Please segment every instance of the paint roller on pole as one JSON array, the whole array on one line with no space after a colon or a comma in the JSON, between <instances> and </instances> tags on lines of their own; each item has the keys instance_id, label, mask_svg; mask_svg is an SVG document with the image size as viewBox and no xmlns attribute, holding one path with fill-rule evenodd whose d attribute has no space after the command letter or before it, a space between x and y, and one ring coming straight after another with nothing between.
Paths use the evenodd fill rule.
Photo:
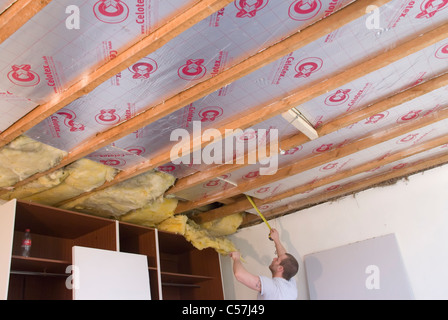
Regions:
<instances>
[{"instance_id":1,"label":"paint roller on pole","mask_svg":"<svg viewBox=\"0 0 448 320\"><path fill-rule=\"evenodd\" d=\"M258 214L262 219L269 229L270 230L272 229L268 222L261 212L260 212L252 198L248 195L246 193L246 196L249 201L254 208ZM273 239L272 239L269 234L269 238L272 242Z\"/></svg>"}]
</instances>

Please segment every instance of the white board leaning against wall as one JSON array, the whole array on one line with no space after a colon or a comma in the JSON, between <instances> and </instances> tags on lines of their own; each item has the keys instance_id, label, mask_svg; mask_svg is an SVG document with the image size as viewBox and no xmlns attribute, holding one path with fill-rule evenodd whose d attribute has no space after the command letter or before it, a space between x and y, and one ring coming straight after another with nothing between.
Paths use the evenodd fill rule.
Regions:
<instances>
[{"instance_id":1,"label":"white board leaning against wall","mask_svg":"<svg viewBox=\"0 0 448 320\"><path fill-rule=\"evenodd\" d=\"M326 300L335 299L358 300L405 300L414 298L407 274L400 252L397 240L394 234L389 234L384 236L374 238L335 248L307 255L304 257L309 290L310 299L321 299Z\"/></svg>"}]
</instances>

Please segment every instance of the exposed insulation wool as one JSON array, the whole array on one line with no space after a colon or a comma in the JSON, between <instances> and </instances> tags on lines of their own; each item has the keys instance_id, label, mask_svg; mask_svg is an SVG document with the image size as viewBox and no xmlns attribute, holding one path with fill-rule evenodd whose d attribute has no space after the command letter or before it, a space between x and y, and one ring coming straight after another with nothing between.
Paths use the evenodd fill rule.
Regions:
<instances>
[{"instance_id":1,"label":"exposed insulation wool","mask_svg":"<svg viewBox=\"0 0 448 320\"><path fill-rule=\"evenodd\" d=\"M185 234L186 226L186 225L188 218L186 215L176 215L165 220L159 224L157 226L158 229L164 231L170 232L183 235Z\"/></svg>"},{"instance_id":2,"label":"exposed insulation wool","mask_svg":"<svg viewBox=\"0 0 448 320\"><path fill-rule=\"evenodd\" d=\"M36 173L45 171L57 165L66 154L66 152L41 143L22 135L11 142L0 150L0 187L7 187L27 178Z\"/></svg>"},{"instance_id":3,"label":"exposed insulation wool","mask_svg":"<svg viewBox=\"0 0 448 320\"><path fill-rule=\"evenodd\" d=\"M146 205L139 209L130 212L120 217L122 221L133 223L150 227L153 227L174 215L174 211L177 206L178 200L173 198L162 198L154 201Z\"/></svg>"},{"instance_id":4,"label":"exposed insulation wool","mask_svg":"<svg viewBox=\"0 0 448 320\"><path fill-rule=\"evenodd\" d=\"M194 222L192 220L188 220L187 225L186 223L185 237L194 247L200 250L207 248L212 248L216 250L219 254L227 255L234 251L238 251L230 240L225 237L217 237L211 236L207 230L202 228Z\"/></svg>"},{"instance_id":5,"label":"exposed insulation wool","mask_svg":"<svg viewBox=\"0 0 448 320\"><path fill-rule=\"evenodd\" d=\"M10 200L14 198L19 199L23 199L27 197L47 190L61 184L68 175L68 171L63 169L59 169L52 173L41 177L23 186L19 187L0 196L1 199Z\"/></svg>"},{"instance_id":6,"label":"exposed insulation wool","mask_svg":"<svg viewBox=\"0 0 448 320\"><path fill-rule=\"evenodd\" d=\"M65 179L61 180L57 186L24 198L24 200L29 200L49 205L53 205L65 200L79 195L84 192L87 192L102 185L107 181L111 181L116 174L117 170L113 168L97 162L87 159L81 159L64 168L64 173Z\"/></svg>"},{"instance_id":7,"label":"exposed insulation wool","mask_svg":"<svg viewBox=\"0 0 448 320\"><path fill-rule=\"evenodd\" d=\"M243 213L234 213L236 214L229 215L222 218L200 224L200 226L208 231L210 235L215 236L223 236L232 234L236 232L238 228L241 224L243 220Z\"/></svg>"},{"instance_id":8,"label":"exposed insulation wool","mask_svg":"<svg viewBox=\"0 0 448 320\"><path fill-rule=\"evenodd\" d=\"M166 190L174 183L175 178L167 173L156 171L150 171L140 175L99 191L93 193L65 204L60 208L78 211L106 217L119 217L129 212L140 208L150 203L163 195Z\"/></svg>"},{"instance_id":9,"label":"exposed insulation wool","mask_svg":"<svg viewBox=\"0 0 448 320\"><path fill-rule=\"evenodd\" d=\"M183 235L194 247L200 250L207 248L214 248L219 254L227 255L237 250L232 242L223 236L218 237L211 235L209 231L201 227L193 221L189 219L184 215L176 215L164 221L157 226L158 230L166 231Z\"/></svg>"},{"instance_id":10,"label":"exposed insulation wool","mask_svg":"<svg viewBox=\"0 0 448 320\"><path fill-rule=\"evenodd\" d=\"M14 185L15 183L19 181L17 174L15 174L12 170L8 168L3 166L0 161L0 187L5 187Z\"/></svg>"}]
</instances>

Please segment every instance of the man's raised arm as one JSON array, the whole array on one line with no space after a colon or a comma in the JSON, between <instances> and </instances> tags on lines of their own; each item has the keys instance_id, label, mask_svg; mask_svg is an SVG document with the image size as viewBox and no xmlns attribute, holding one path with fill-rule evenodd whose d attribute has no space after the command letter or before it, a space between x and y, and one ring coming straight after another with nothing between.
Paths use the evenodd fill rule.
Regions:
<instances>
[{"instance_id":1,"label":"man's raised arm","mask_svg":"<svg viewBox=\"0 0 448 320\"><path fill-rule=\"evenodd\" d=\"M273 240L276 248L276 252L279 257L287 253L286 249L284 247L281 242L279 238L279 234L277 230L273 228L272 227L270 234L271 239Z\"/></svg>"}]
</instances>

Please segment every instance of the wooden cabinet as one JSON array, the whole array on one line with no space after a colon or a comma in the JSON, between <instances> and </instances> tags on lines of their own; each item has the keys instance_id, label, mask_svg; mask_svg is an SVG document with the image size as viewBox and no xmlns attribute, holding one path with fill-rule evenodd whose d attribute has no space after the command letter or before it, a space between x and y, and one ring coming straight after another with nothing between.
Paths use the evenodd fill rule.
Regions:
<instances>
[{"instance_id":1,"label":"wooden cabinet","mask_svg":"<svg viewBox=\"0 0 448 320\"><path fill-rule=\"evenodd\" d=\"M188 299L223 299L223 295L219 261L219 255L213 250L197 250L181 236L159 231L155 229L69 211L32 203L12 200L16 202L15 211L10 202L0 207L0 224L3 238L8 238L8 232L13 227L12 240L4 242L0 248L3 263L0 267L0 285L8 288L8 281L4 278L9 276L9 288L6 292L8 299L72 299L72 290L67 288L67 280L72 269L67 269L72 263L72 246L80 246L146 255L148 260L148 269L150 280L151 296L153 300ZM30 257L22 257L20 253L21 240L27 228L31 229L32 245ZM14 211L8 214L5 210Z\"/></svg>"},{"instance_id":2,"label":"wooden cabinet","mask_svg":"<svg viewBox=\"0 0 448 320\"><path fill-rule=\"evenodd\" d=\"M207 299L218 300L223 299L222 283L218 253L212 249L197 250L181 236L160 231L158 234L161 271L162 290L164 299L174 299L178 300L191 299L205 300Z\"/></svg>"},{"instance_id":3,"label":"wooden cabinet","mask_svg":"<svg viewBox=\"0 0 448 320\"><path fill-rule=\"evenodd\" d=\"M119 251L124 252L133 253L146 255L148 259L148 265L150 281L151 296L153 300L161 300L160 287L159 283L160 283L158 254L157 241L157 230L141 226L120 222L119 225Z\"/></svg>"}]
</instances>

